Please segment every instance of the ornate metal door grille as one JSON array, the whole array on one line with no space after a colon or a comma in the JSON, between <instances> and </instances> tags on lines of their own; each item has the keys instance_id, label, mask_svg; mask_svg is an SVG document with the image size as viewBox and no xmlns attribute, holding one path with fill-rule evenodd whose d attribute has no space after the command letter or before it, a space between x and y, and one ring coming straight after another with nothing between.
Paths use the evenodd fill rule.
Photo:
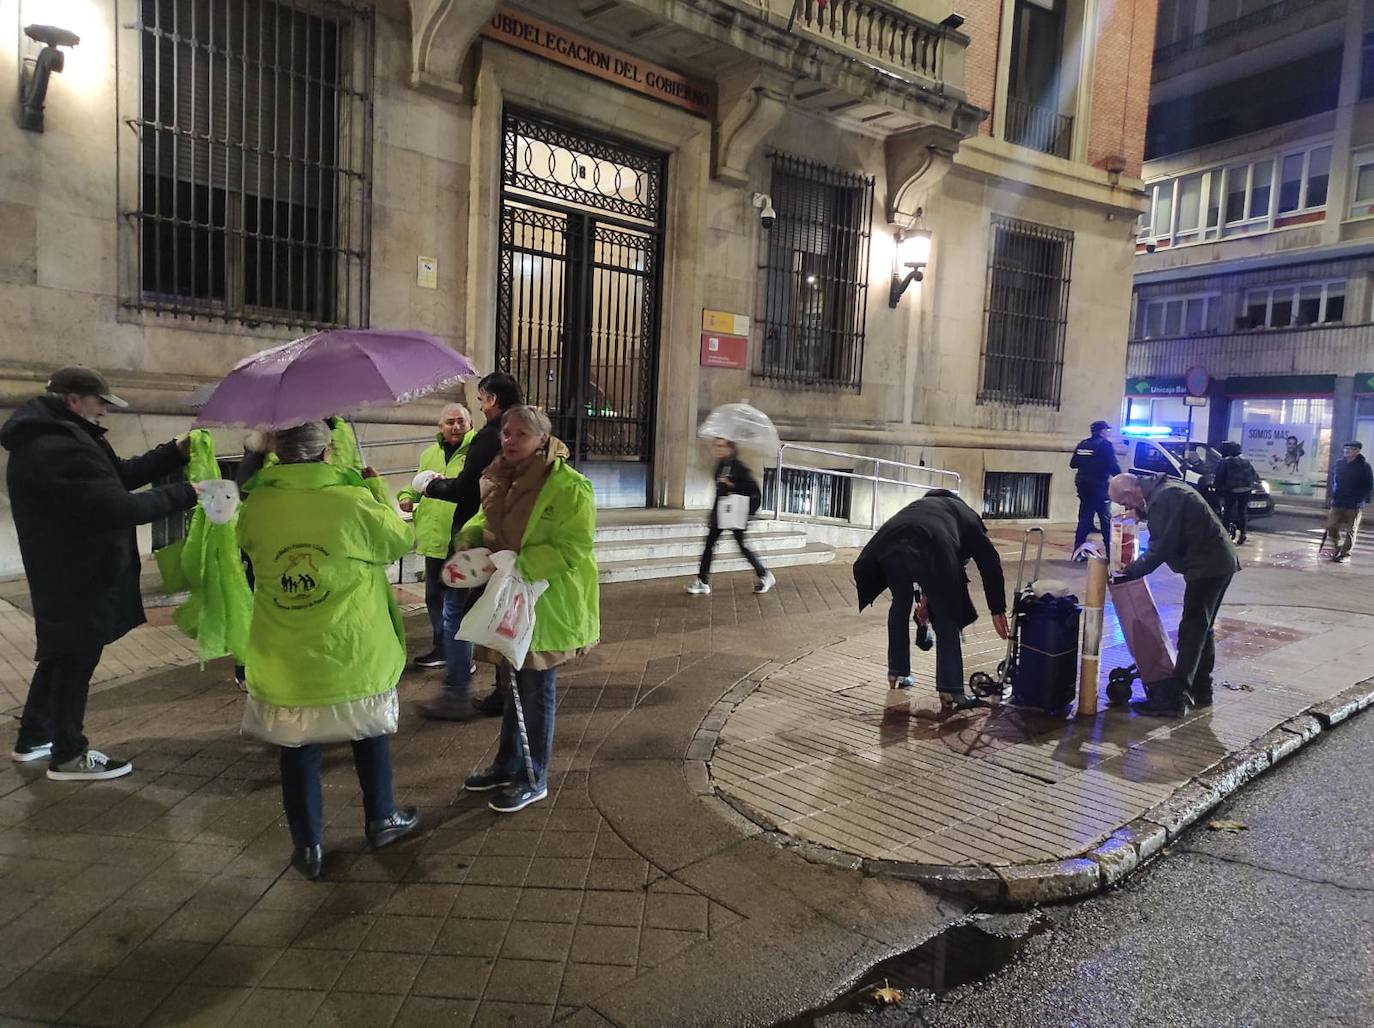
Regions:
<instances>
[{"instance_id":1,"label":"ornate metal door grille","mask_svg":"<svg viewBox=\"0 0 1374 1028\"><path fill-rule=\"evenodd\" d=\"M650 462L652 456L654 403L657 372L663 193L665 155L608 139L527 112L507 110L504 121L502 224L498 275L497 364L520 382L529 403L543 407L553 420L555 433L568 444L575 462L604 461Z\"/></svg>"}]
</instances>

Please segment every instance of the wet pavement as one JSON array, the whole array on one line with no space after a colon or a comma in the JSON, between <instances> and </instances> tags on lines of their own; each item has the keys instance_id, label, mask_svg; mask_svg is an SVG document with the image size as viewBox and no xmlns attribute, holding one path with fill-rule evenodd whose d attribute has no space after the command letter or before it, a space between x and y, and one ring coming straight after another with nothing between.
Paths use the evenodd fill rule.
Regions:
<instances>
[{"instance_id":1,"label":"wet pavement","mask_svg":"<svg viewBox=\"0 0 1374 1028\"><path fill-rule=\"evenodd\" d=\"M0 1021L7 1025L407 1025L411 1024L764 1025L823 1008L883 960L912 951L970 913L968 904L931 895L916 884L812 862L714 796L701 768L700 730L730 730L713 711L724 694L743 693L802 654L833 651L863 661L862 639L883 621L884 610L857 614L846 564L789 569L770 594L755 596L748 574L719 575L711 597L688 597L674 580L611 585L603 591L603 644L560 676L560 706L550 800L505 818L457 790L463 774L491 759L495 723L435 724L416 719L407 705L436 687L438 674L409 673L400 685L406 706L393 748L399 802L420 805L425 831L379 855L366 852L357 782L343 752L326 763L327 860L323 882L304 883L290 869L273 752L236 734L242 703L224 665L152 671L93 695L87 725L94 744L135 760L135 775L99 786L47 782L31 765L0 768ZM1227 607L1232 665L1263 664L1254 692L1225 697L1218 707L1259 704L1316 676L1366 666L1367 573L1359 562L1330 573L1283 567L1243 575ZM908 792L932 795L945 761L973 761L983 778L1027 779L1011 762L1043 761L1060 746L1011 738L1002 726L941 733L909 720L900 745L935 753ZM1110 733L1071 740L1083 775L1135 752ZM853 719L880 732L884 695ZM422 612L408 619L414 653L428 640ZM1192 766L1197 740L1183 739L1171 759ZM1276 553L1302 550L1300 536L1274 535ZM973 805L980 793L970 777L959 795ZM1020 547L1013 533L998 529L1005 553Z\"/></svg>"}]
</instances>

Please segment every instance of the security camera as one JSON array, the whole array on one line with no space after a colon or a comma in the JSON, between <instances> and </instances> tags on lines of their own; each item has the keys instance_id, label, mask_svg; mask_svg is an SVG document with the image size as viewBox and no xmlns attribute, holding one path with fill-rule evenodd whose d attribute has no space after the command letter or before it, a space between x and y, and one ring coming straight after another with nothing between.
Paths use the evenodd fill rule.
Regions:
<instances>
[{"instance_id":1,"label":"security camera","mask_svg":"<svg viewBox=\"0 0 1374 1028\"><path fill-rule=\"evenodd\" d=\"M1157 239L1152 237L1145 240L1145 249L1147 253L1152 253L1156 252L1158 244Z\"/></svg>"},{"instance_id":2,"label":"security camera","mask_svg":"<svg viewBox=\"0 0 1374 1028\"><path fill-rule=\"evenodd\" d=\"M755 193L752 200L753 206L760 211L759 217L764 230L771 229L777 218L776 212L772 204L770 195L762 193Z\"/></svg>"}]
</instances>

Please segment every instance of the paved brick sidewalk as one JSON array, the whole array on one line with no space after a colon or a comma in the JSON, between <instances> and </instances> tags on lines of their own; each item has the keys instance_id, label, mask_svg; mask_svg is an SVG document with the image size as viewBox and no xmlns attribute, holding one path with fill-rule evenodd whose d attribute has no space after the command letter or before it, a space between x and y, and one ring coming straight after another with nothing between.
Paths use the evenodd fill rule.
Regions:
<instances>
[{"instance_id":1,"label":"paved brick sidewalk","mask_svg":"<svg viewBox=\"0 0 1374 1028\"><path fill-rule=\"evenodd\" d=\"M1214 707L1177 721L1143 718L1118 709L1081 721L1002 706L940 718L933 690L934 653L916 653L913 696L888 690L885 678L886 633L880 622L840 642L816 648L766 677L726 721L709 764L715 787L759 822L801 840L867 859L929 865L1009 866L1078 856L1169 797L1198 774L1296 714L1367 677L1374 644L1367 589L1372 577L1357 566L1318 563L1315 547L1292 549L1293 539L1258 535L1247 549L1247 570L1237 577L1218 623L1218 677L1235 688L1218 687ZM968 670L993 670L1006 651L983 618L968 635ZM1132 663L1109 604L1100 687L1104 709L1107 669ZM1177 624L1180 580L1164 571L1152 581L1167 625ZM1081 583L1083 569L1061 561L1046 574ZM1068 554L1068 539L1056 532L1049 550L1060 559ZM1304 607L1300 593L1320 590L1322 608Z\"/></svg>"}]
</instances>

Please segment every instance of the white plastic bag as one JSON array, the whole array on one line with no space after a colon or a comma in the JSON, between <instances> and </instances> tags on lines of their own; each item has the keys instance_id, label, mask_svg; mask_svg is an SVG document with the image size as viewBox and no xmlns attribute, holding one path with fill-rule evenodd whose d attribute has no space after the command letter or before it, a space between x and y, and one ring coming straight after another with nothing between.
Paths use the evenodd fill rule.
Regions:
<instances>
[{"instance_id":1,"label":"white plastic bag","mask_svg":"<svg viewBox=\"0 0 1374 1028\"><path fill-rule=\"evenodd\" d=\"M716 521L717 527L723 530L746 529L749 518L749 497L741 494L731 494L719 498L716 503Z\"/></svg>"},{"instance_id":2,"label":"white plastic bag","mask_svg":"<svg viewBox=\"0 0 1374 1028\"><path fill-rule=\"evenodd\" d=\"M442 567L441 576L444 584L450 588L469 589L486 583L496 570L496 566L492 561L492 552L487 547L478 547L456 552Z\"/></svg>"},{"instance_id":3,"label":"white plastic bag","mask_svg":"<svg viewBox=\"0 0 1374 1028\"><path fill-rule=\"evenodd\" d=\"M428 485L436 479L444 477L439 472L432 470L421 470L413 478L411 488L423 498Z\"/></svg>"},{"instance_id":4,"label":"white plastic bag","mask_svg":"<svg viewBox=\"0 0 1374 1028\"><path fill-rule=\"evenodd\" d=\"M538 598L548 587L548 581L527 582L515 568L517 555L514 551L504 550L490 555L496 569L482 595L463 619L455 637L487 648L504 656L516 670L520 670L531 645L535 620L535 608Z\"/></svg>"},{"instance_id":5,"label":"white plastic bag","mask_svg":"<svg viewBox=\"0 0 1374 1028\"><path fill-rule=\"evenodd\" d=\"M240 500L240 494L236 483L231 480L217 479L202 481L196 484L198 503L205 512L206 518L214 524L228 524L237 512Z\"/></svg>"}]
</instances>

